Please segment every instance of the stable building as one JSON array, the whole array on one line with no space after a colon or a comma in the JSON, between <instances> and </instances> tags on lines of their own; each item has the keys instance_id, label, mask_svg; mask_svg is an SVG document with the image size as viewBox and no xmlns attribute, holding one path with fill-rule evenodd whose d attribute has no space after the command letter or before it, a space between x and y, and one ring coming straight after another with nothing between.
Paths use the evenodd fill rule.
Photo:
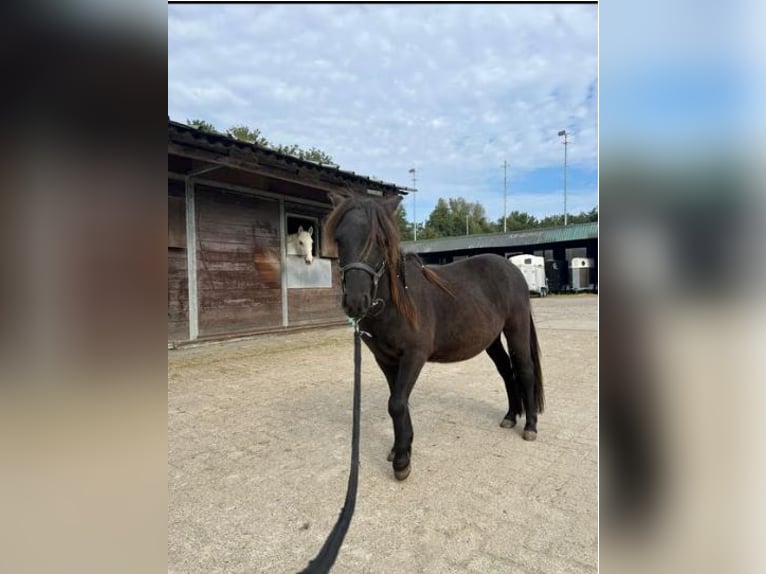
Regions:
<instances>
[{"instance_id":1,"label":"stable building","mask_svg":"<svg viewBox=\"0 0 766 574\"><path fill-rule=\"evenodd\" d=\"M520 254L528 254L543 257L549 281L558 280L550 274L549 264L564 266L563 271L568 274L567 268L577 259L587 259L589 263L589 277L592 277L593 289L597 289L598 263L598 221L556 227L527 229L505 233L479 234L404 242L403 249L418 254L426 263L444 264L482 253L494 253L508 258ZM557 292L559 288L553 288L551 292Z\"/></svg>"},{"instance_id":2,"label":"stable building","mask_svg":"<svg viewBox=\"0 0 766 574\"><path fill-rule=\"evenodd\" d=\"M343 323L345 318L340 305L340 277L336 252L323 235L323 220L332 208L328 193L333 192L357 193L382 196L406 193L405 188L328 165L319 164L219 134L210 133L168 120L168 341L170 346L188 342ZM300 229L312 231L313 259L309 266L301 256L287 254L287 237Z\"/></svg>"}]
</instances>

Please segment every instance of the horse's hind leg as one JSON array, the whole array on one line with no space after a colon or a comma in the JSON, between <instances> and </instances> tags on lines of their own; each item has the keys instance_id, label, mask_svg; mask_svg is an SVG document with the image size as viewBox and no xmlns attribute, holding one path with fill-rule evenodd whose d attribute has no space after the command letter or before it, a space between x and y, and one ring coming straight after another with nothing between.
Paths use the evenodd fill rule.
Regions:
<instances>
[{"instance_id":1,"label":"horse's hind leg","mask_svg":"<svg viewBox=\"0 0 766 574\"><path fill-rule=\"evenodd\" d=\"M504 382L508 397L509 409L507 413L499 425L505 428L513 428L516 424L516 417L522 413L522 405L514 375L510 358L502 344L500 335L499 335L486 350L496 367Z\"/></svg>"},{"instance_id":2,"label":"horse's hind leg","mask_svg":"<svg viewBox=\"0 0 766 574\"><path fill-rule=\"evenodd\" d=\"M535 440L537 435L537 404L535 392L535 370L530 347L529 328L530 328L528 320L522 320L515 323L512 327L504 329L509 348L512 365L526 416L526 421L523 434L525 440Z\"/></svg>"}]
</instances>

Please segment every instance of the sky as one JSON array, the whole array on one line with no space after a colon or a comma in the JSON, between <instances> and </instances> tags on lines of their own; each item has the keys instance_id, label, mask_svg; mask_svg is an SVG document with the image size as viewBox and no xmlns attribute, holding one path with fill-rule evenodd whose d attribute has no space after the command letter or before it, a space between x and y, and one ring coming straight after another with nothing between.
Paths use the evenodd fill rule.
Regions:
<instances>
[{"instance_id":1,"label":"sky","mask_svg":"<svg viewBox=\"0 0 766 574\"><path fill-rule=\"evenodd\" d=\"M640 2L605 2L599 13L601 56L599 61L600 129L601 159L608 159L615 153L629 147L632 154L672 163L692 158L702 158L742 151L735 140L746 139L766 127L762 106L764 99L764 54L766 50L763 32L764 3L756 0L737 0L723 4L712 0L644 0Z\"/></svg>"},{"instance_id":2,"label":"sky","mask_svg":"<svg viewBox=\"0 0 766 574\"><path fill-rule=\"evenodd\" d=\"M598 14L596 5L527 5L523 4L447 5L282 4L206 5L168 5L168 114L172 120L205 119L221 130L242 124L259 129L270 142L320 148L331 155L340 168L412 188L411 167L416 170L415 210L419 223L425 220L439 198L461 197L482 203L491 221L502 217L504 206L504 164L507 160L507 212L518 210L540 217L564 212L564 147L557 132L566 128L569 142L567 150L567 212L588 211L597 205L598 117ZM413 214L413 197L404 200L409 220Z\"/></svg>"}]
</instances>

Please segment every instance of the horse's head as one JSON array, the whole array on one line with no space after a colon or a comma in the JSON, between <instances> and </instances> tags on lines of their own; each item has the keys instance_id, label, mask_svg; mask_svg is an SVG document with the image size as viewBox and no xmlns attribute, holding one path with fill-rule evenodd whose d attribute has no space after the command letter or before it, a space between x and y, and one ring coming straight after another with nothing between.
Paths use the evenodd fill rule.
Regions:
<instances>
[{"instance_id":1,"label":"horse's head","mask_svg":"<svg viewBox=\"0 0 766 574\"><path fill-rule=\"evenodd\" d=\"M379 281L386 270L386 266L398 252L399 241L397 228L393 215L401 200L398 195L381 200L363 197L347 197L334 195L330 197L336 207L328 219L328 227L333 234L337 246L342 278L342 303L344 310L349 317L358 319L364 317L376 299Z\"/></svg>"},{"instance_id":2,"label":"horse's head","mask_svg":"<svg viewBox=\"0 0 766 574\"><path fill-rule=\"evenodd\" d=\"M300 226L297 233L297 246L299 255L303 257L306 264L311 264L313 260L313 226L306 231Z\"/></svg>"}]
</instances>

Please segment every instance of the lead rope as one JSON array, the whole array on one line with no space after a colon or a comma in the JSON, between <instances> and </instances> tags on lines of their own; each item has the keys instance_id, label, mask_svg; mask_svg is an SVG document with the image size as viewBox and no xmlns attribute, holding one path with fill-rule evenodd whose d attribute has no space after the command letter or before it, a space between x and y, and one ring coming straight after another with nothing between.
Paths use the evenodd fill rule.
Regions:
<instances>
[{"instance_id":1,"label":"lead rope","mask_svg":"<svg viewBox=\"0 0 766 574\"><path fill-rule=\"evenodd\" d=\"M360 425L360 406L361 384L360 376L361 366L361 336L363 332L359 330L359 321L353 320L354 332L354 379L351 465L345 502L336 523L318 554L300 574L324 574L330 571L336 559L351 522L355 506L358 480Z\"/></svg>"}]
</instances>

